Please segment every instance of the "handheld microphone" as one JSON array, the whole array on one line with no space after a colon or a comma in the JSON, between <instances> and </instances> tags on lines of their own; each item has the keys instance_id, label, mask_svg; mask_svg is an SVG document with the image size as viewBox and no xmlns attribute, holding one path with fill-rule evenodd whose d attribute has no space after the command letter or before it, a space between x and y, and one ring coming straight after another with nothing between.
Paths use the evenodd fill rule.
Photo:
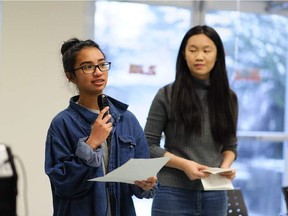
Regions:
<instances>
[{"instance_id":1,"label":"handheld microphone","mask_svg":"<svg viewBox=\"0 0 288 216\"><path fill-rule=\"evenodd\" d=\"M98 105L100 111L107 106L109 106L108 99L108 97L104 94L100 94L97 99ZM111 135L110 133L106 140L108 148L109 146L110 148L111 140ZM109 114L110 114L110 113L109 109L104 115L103 118ZM109 122L112 120L107 121Z\"/></svg>"},{"instance_id":2,"label":"handheld microphone","mask_svg":"<svg viewBox=\"0 0 288 216\"><path fill-rule=\"evenodd\" d=\"M97 99L98 103L98 106L100 111L107 106L109 106L108 99L106 95L104 94L100 94ZM103 118L109 114L110 114L109 110L104 114Z\"/></svg>"}]
</instances>

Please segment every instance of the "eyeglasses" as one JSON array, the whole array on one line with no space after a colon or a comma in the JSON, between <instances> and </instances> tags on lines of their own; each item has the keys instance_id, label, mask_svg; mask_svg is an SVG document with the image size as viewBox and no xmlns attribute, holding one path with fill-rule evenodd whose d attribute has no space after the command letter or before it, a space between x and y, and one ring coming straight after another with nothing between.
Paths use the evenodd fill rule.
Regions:
<instances>
[{"instance_id":1,"label":"eyeglasses","mask_svg":"<svg viewBox=\"0 0 288 216\"><path fill-rule=\"evenodd\" d=\"M108 71L111 67L111 62L104 62L98 65L85 65L81 67L74 69L74 71L81 69L82 69L83 73L86 74L91 74L95 73L97 67L101 72L105 72Z\"/></svg>"}]
</instances>

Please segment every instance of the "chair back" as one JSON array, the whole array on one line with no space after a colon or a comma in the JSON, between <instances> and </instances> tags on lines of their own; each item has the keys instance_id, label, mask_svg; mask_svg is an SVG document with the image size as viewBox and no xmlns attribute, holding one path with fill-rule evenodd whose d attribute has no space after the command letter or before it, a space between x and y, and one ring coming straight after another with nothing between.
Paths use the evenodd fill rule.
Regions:
<instances>
[{"instance_id":1,"label":"chair back","mask_svg":"<svg viewBox=\"0 0 288 216\"><path fill-rule=\"evenodd\" d=\"M228 205L227 216L248 216L248 214L244 199L242 193L243 192L239 189L234 189L236 190L227 190L228 201Z\"/></svg>"},{"instance_id":2,"label":"chair back","mask_svg":"<svg viewBox=\"0 0 288 216\"><path fill-rule=\"evenodd\" d=\"M283 186L282 189L283 194L285 199L286 209L288 212L288 186Z\"/></svg>"}]
</instances>

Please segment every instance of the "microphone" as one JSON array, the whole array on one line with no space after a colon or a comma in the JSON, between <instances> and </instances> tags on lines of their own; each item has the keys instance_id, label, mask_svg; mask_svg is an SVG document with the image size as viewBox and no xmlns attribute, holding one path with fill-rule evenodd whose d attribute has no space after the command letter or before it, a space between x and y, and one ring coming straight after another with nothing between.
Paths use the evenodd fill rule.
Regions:
<instances>
[{"instance_id":1,"label":"microphone","mask_svg":"<svg viewBox=\"0 0 288 216\"><path fill-rule=\"evenodd\" d=\"M100 94L97 99L98 103L98 108L99 106L100 111L107 106L109 106L108 99L108 97L104 94ZM109 114L110 114L109 110L104 114L103 118Z\"/></svg>"},{"instance_id":2,"label":"microphone","mask_svg":"<svg viewBox=\"0 0 288 216\"><path fill-rule=\"evenodd\" d=\"M108 99L107 95L103 94L100 94L97 99L98 105L100 111L107 106L109 106ZM111 140L111 135L110 133L106 140L108 148L109 146L110 148ZM109 110L104 114L103 118L109 114L110 114L110 110ZM107 121L109 122L112 120Z\"/></svg>"}]
</instances>

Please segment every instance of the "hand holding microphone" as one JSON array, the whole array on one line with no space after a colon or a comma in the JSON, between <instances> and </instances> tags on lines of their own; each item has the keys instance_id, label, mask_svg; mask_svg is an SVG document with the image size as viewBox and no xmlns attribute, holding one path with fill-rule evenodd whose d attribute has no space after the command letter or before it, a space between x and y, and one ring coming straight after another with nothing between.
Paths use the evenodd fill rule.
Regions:
<instances>
[{"instance_id":1,"label":"hand holding microphone","mask_svg":"<svg viewBox=\"0 0 288 216\"><path fill-rule=\"evenodd\" d=\"M100 112L92 127L92 130L89 137L86 142L88 144L94 149L98 148L106 139L108 145L109 143L110 145L110 133L112 130L112 122L110 121L111 117L109 110L109 106L107 96L105 95L99 95L98 98L98 106L100 110Z\"/></svg>"},{"instance_id":2,"label":"hand holding microphone","mask_svg":"<svg viewBox=\"0 0 288 216\"><path fill-rule=\"evenodd\" d=\"M99 110L101 111L107 107L109 107L109 104L107 96L104 94L100 94L97 99ZM111 137L110 132L106 140L108 147L110 146L111 141ZM110 116L110 113L109 109L104 113L103 118L106 118L109 114ZM111 119L110 121L111 115L110 118L108 120L109 123L111 123ZM111 129L112 131L112 128Z\"/></svg>"},{"instance_id":3,"label":"hand holding microphone","mask_svg":"<svg viewBox=\"0 0 288 216\"><path fill-rule=\"evenodd\" d=\"M105 107L109 107L109 104L107 96L104 94L100 94L97 99L99 110L102 111ZM110 114L110 111L108 110L105 112L103 117L105 117Z\"/></svg>"}]
</instances>

